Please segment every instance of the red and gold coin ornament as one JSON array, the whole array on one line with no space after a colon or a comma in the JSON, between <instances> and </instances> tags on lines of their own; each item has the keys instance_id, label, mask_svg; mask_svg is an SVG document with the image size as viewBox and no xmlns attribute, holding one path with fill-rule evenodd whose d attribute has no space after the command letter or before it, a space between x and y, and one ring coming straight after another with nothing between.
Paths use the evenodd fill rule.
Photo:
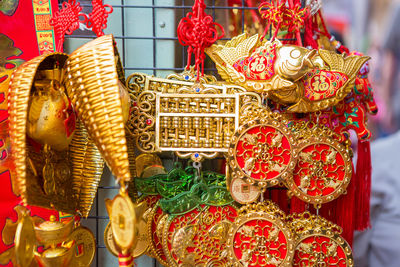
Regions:
<instances>
[{"instance_id":1,"label":"red and gold coin ornament","mask_svg":"<svg viewBox=\"0 0 400 267\"><path fill-rule=\"evenodd\" d=\"M237 217L229 231L228 242L228 251L231 262L240 266L291 266L292 259L294 251L294 238L292 233L285 223L285 214L271 202L267 203L250 204L241 208Z\"/></svg>"},{"instance_id":2,"label":"red and gold coin ornament","mask_svg":"<svg viewBox=\"0 0 400 267\"><path fill-rule=\"evenodd\" d=\"M343 229L321 217L307 213L288 215L287 222L293 232L297 235L293 262L293 266L326 266L332 267L336 266L347 267L352 267L354 264L351 247L349 245L340 235Z\"/></svg>"},{"instance_id":3,"label":"red and gold coin ornament","mask_svg":"<svg viewBox=\"0 0 400 267\"><path fill-rule=\"evenodd\" d=\"M305 202L315 204L321 204L331 201L346 192L346 188L350 181L352 174L352 164L351 159L344 146L330 138L324 137L315 137L306 140L297 145L298 149L294 152L298 155L298 160L295 168L293 172L293 178L287 182L289 187L294 194Z\"/></svg>"},{"instance_id":4,"label":"red and gold coin ornament","mask_svg":"<svg viewBox=\"0 0 400 267\"><path fill-rule=\"evenodd\" d=\"M287 127L279 122L272 119L262 118L262 119L251 121L240 127L232 138L229 153L228 163L233 169L234 176L247 179L249 183L256 183L262 188L271 187L287 179L294 167L296 162L293 155L294 139Z\"/></svg>"}]
</instances>

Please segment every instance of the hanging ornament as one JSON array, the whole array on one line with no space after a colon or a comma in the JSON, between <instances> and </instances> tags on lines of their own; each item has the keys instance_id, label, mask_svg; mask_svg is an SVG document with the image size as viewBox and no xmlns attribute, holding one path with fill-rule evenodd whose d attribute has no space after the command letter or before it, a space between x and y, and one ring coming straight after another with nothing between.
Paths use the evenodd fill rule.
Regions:
<instances>
[{"instance_id":1,"label":"hanging ornament","mask_svg":"<svg viewBox=\"0 0 400 267\"><path fill-rule=\"evenodd\" d=\"M103 0L92 0L92 12L88 15L88 19L87 20L86 25L88 28L92 28L93 32L95 33L97 37L103 36L104 34L103 30L107 28L107 21L108 15L112 13L113 9L111 5L103 4ZM105 9L108 8L109 10Z\"/></svg>"},{"instance_id":2,"label":"hanging ornament","mask_svg":"<svg viewBox=\"0 0 400 267\"><path fill-rule=\"evenodd\" d=\"M287 127L276 120L265 118L250 121L242 125L236 132L232 138L229 152L228 162L232 169L234 177L245 179L248 183L252 184L256 183L264 192L266 187L274 186L288 179L296 163L296 158L293 150L295 141Z\"/></svg>"},{"instance_id":3,"label":"hanging ornament","mask_svg":"<svg viewBox=\"0 0 400 267\"><path fill-rule=\"evenodd\" d=\"M206 5L204 4L204 0L196 0L192 8L192 12L189 12L186 17L181 19L177 30L179 43L184 46L188 46L188 63L186 68L189 69L191 62L191 56L194 55L195 59L195 67L197 74L197 82L200 78L200 69L202 77L204 74L204 62L205 58L204 49L210 46L215 42L224 36L224 28L219 24L214 22L212 17L206 14L205 11ZM217 28L222 32L219 36Z\"/></svg>"},{"instance_id":4,"label":"hanging ornament","mask_svg":"<svg viewBox=\"0 0 400 267\"><path fill-rule=\"evenodd\" d=\"M313 215L307 212L302 214L295 214L288 216L287 221L294 232L297 236L293 261L292 266L308 266L312 265L323 266L327 266L331 267L336 266L350 267L354 265L351 248L345 240L340 236L342 229L336 225L319 216Z\"/></svg>"},{"instance_id":5,"label":"hanging ornament","mask_svg":"<svg viewBox=\"0 0 400 267\"><path fill-rule=\"evenodd\" d=\"M64 40L65 34L71 35L73 32L79 28L79 24L81 23L85 24L87 20L87 16L83 13L81 13L82 9L79 2L75 0L68 0L68 2L63 2L60 11L55 12L54 16L50 19L50 25L54 27L54 31L59 41L57 45L56 51L62 51Z\"/></svg>"},{"instance_id":6,"label":"hanging ornament","mask_svg":"<svg viewBox=\"0 0 400 267\"><path fill-rule=\"evenodd\" d=\"M264 202L266 203L251 204L244 206L239 210L238 215L229 230L227 242L230 263L234 266L291 266L294 250L295 240L290 228L285 223L286 216L276 205L271 202Z\"/></svg>"},{"instance_id":7,"label":"hanging ornament","mask_svg":"<svg viewBox=\"0 0 400 267\"><path fill-rule=\"evenodd\" d=\"M282 104L293 104L288 109L289 111L306 113L321 110L334 105L345 98L352 89L359 70L368 59L368 57L352 56L344 57L335 53L321 49L317 51L291 45L282 45L279 41L269 42L261 42L258 35L248 37L244 34L223 45L215 45L205 50L213 60L222 78L242 86L249 90L268 95L273 100Z\"/></svg>"},{"instance_id":8,"label":"hanging ornament","mask_svg":"<svg viewBox=\"0 0 400 267\"><path fill-rule=\"evenodd\" d=\"M169 216L164 227L162 240L163 244L164 252L166 254L169 265L173 266L186 265L194 265L223 266L228 264L227 253L227 243L226 245L228 230L237 215L236 207L230 205L224 206L211 206L203 205L183 215L173 216Z\"/></svg>"},{"instance_id":9,"label":"hanging ornament","mask_svg":"<svg viewBox=\"0 0 400 267\"><path fill-rule=\"evenodd\" d=\"M344 146L328 137L312 137L304 140L297 145L294 153L299 156L296 166L293 171L293 178L286 181L288 186L295 196L308 203L315 204L320 204L332 201L336 198L345 193L352 176L352 165L351 158Z\"/></svg>"}]
</instances>

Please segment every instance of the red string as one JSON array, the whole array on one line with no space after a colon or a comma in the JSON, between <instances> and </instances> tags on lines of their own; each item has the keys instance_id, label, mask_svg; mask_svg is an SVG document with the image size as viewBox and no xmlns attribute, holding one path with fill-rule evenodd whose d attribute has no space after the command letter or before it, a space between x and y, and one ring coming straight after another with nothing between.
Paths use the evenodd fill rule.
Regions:
<instances>
[{"instance_id":1,"label":"red string","mask_svg":"<svg viewBox=\"0 0 400 267\"><path fill-rule=\"evenodd\" d=\"M213 18L205 13L206 4L204 4L204 0L196 0L192 8L192 12L189 12L186 17L182 18L178 26L177 32L179 41L183 46L188 46L188 57L187 70L190 66L192 53L194 54L195 60L195 68L197 72L197 81L200 77L200 64L201 66L201 74L204 75L204 64L205 56L204 49L209 47L224 35L224 29L220 24L213 22ZM217 27L221 30L221 35L218 35Z\"/></svg>"},{"instance_id":2,"label":"red string","mask_svg":"<svg viewBox=\"0 0 400 267\"><path fill-rule=\"evenodd\" d=\"M87 26L88 28L92 28L93 32L95 33L97 37L103 36L104 34L103 30L106 29L107 25L107 19L109 14L113 12L113 9L111 5L107 5L102 3L102 0L92 0L92 11L89 15L88 21L87 22ZM107 12L106 8L110 8Z\"/></svg>"},{"instance_id":3,"label":"red string","mask_svg":"<svg viewBox=\"0 0 400 267\"><path fill-rule=\"evenodd\" d=\"M85 14L81 13L82 9L79 2L76 2L76 0L68 0L68 2L63 2L60 10L55 12L54 16L50 19L50 23L54 28L55 35L59 41L57 45L56 50L60 52L62 51L62 46L64 42L65 34L71 35L75 30L79 28L79 23L84 23L88 20ZM80 20L79 17L83 17L83 21Z\"/></svg>"}]
</instances>

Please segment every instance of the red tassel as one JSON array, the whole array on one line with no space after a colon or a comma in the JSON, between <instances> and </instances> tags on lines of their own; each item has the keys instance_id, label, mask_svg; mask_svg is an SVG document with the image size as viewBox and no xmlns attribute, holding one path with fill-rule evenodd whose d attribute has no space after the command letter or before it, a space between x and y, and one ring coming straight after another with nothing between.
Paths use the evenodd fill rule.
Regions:
<instances>
[{"instance_id":1,"label":"red tassel","mask_svg":"<svg viewBox=\"0 0 400 267\"><path fill-rule=\"evenodd\" d=\"M301 200L294 196L293 196L290 201L290 213L301 213L306 211L306 206L307 204Z\"/></svg>"},{"instance_id":2,"label":"red tassel","mask_svg":"<svg viewBox=\"0 0 400 267\"><path fill-rule=\"evenodd\" d=\"M353 176L350 183L347 188L347 193L341 196L337 199L331 202L322 205L320 212L319 212L321 216L338 225L343 229L342 237L348 242L351 247L353 240L355 216L357 210L354 203L355 201L355 174L353 170Z\"/></svg>"},{"instance_id":3,"label":"red tassel","mask_svg":"<svg viewBox=\"0 0 400 267\"><path fill-rule=\"evenodd\" d=\"M305 20L304 40L304 42L305 47L310 47L313 49L318 49L318 44L313 35L314 35L314 28L313 17L310 16L307 20Z\"/></svg>"},{"instance_id":4,"label":"red tassel","mask_svg":"<svg viewBox=\"0 0 400 267\"><path fill-rule=\"evenodd\" d=\"M370 205L371 183L371 173L372 169L371 162L370 141L362 141L358 140L358 155L356 168L355 183L356 188L355 205L355 210L357 213L355 217L355 230L362 231L370 227Z\"/></svg>"},{"instance_id":5,"label":"red tassel","mask_svg":"<svg viewBox=\"0 0 400 267\"><path fill-rule=\"evenodd\" d=\"M279 206L281 210L288 214L289 210L289 200L287 194L287 190L283 188L275 188L271 190L270 189L269 195L270 193L271 200Z\"/></svg>"}]
</instances>

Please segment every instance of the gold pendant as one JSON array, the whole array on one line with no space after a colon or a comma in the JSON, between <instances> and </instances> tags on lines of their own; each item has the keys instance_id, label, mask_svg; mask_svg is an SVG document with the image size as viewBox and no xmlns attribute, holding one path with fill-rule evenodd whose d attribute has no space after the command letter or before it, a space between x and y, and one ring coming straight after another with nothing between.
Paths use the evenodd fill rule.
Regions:
<instances>
[{"instance_id":1,"label":"gold pendant","mask_svg":"<svg viewBox=\"0 0 400 267\"><path fill-rule=\"evenodd\" d=\"M36 241L33 221L29 214L25 213L23 217L19 223L16 230L15 239L15 254L17 262L21 267L29 267L34 257L34 253L36 246Z\"/></svg>"},{"instance_id":2,"label":"gold pendant","mask_svg":"<svg viewBox=\"0 0 400 267\"><path fill-rule=\"evenodd\" d=\"M112 200L106 199L106 203L110 218L112 232L116 243L123 253L124 254L130 250L135 244L137 232L135 227L137 222L134 206L127 194L122 191Z\"/></svg>"},{"instance_id":3,"label":"gold pendant","mask_svg":"<svg viewBox=\"0 0 400 267\"><path fill-rule=\"evenodd\" d=\"M232 181L229 189L232 197L235 201L241 204L246 204L255 202L260 196L262 192L257 186L250 184L243 180L239 178L236 178L232 180Z\"/></svg>"},{"instance_id":4,"label":"gold pendant","mask_svg":"<svg viewBox=\"0 0 400 267\"><path fill-rule=\"evenodd\" d=\"M71 261L71 266L86 267L90 266L94 258L96 250L96 245L95 238L92 232L88 228L80 226L74 230L68 238L69 241L75 241L76 248Z\"/></svg>"},{"instance_id":5,"label":"gold pendant","mask_svg":"<svg viewBox=\"0 0 400 267\"><path fill-rule=\"evenodd\" d=\"M111 227L111 222L109 222L106 227L104 233L104 241L105 245L109 252L115 256L116 257L118 257L119 253L117 245L115 243Z\"/></svg>"},{"instance_id":6,"label":"gold pendant","mask_svg":"<svg viewBox=\"0 0 400 267\"><path fill-rule=\"evenodd\" d=\"M287 186L292 193L301 200L311 204L318 205L329 202L337 198L346 192L346 188L350 182L352 174L352 162L349 154L345 147L332 138L321 136L317 137L310 137L299 142L295 150L295 154L298 155L298 160L294 169L292 177L286 181Z\"/></svg>"},{"instance_id":7,"label":"gold pendant","mask_svg":"<svg viewBox=\"0 0 400 267\"><path fill-rule=\"evenodd\" d=\"M238 178L245 179L247 183L257 185L262 189L273 186L285 181L290 178L296 163L296 157L293 152L295 144L295 139L287 127L282 123L272 118L264 117L262 118L253 120L244 124L237 129L230 142L228 157L228 163L232 169L232 178Z\"/></svg>"}]
</instances>

